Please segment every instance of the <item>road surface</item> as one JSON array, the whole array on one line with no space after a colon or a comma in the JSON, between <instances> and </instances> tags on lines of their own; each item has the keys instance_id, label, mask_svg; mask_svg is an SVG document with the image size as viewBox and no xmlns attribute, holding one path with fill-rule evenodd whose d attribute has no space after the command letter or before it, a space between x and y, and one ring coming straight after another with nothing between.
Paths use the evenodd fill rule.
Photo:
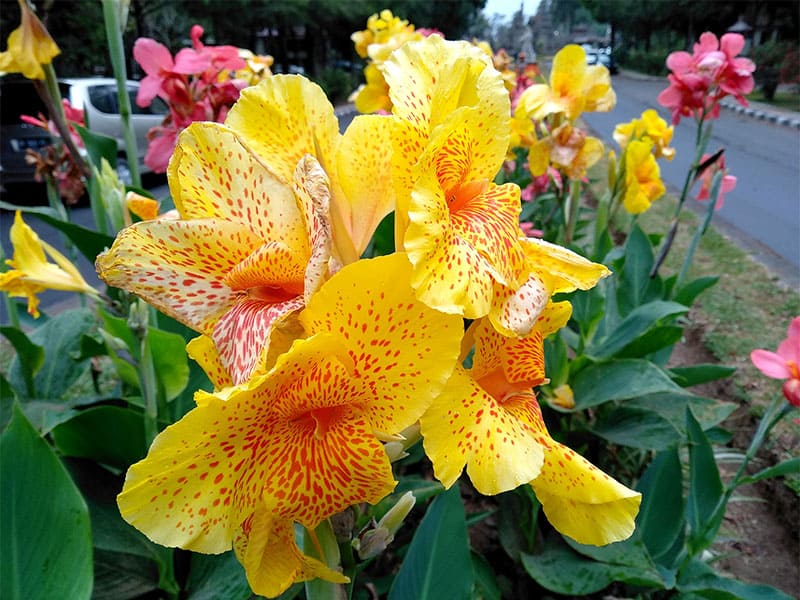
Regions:
<instances>
[{"instance_id":1,"label":"road surface","mask_svg":"<svg viewBox=\"0 0 800 600\"><path fill-rule=\"evenodd\" d=\"M760 260L795 287L800 273L800 129L768 122L722 108L720 119L715 120L707 151L712 154L721 148L725 149L726 165L730 173L737 177L737 187L725 196L723 207L715 214L713 223L734 241L745 247L756 259ZM616 124L638 117L646 108L654 108L669 121L669 112L655 103L658 93L666 87L666 79L640 79L620 74L611 80L617 96L617 106L610 113L586 113L583 120L611 147L616 147L611 134ZM684 118L675 128L673 144L677 152L673 162L660 161L662 177L674 193L678 194L694 155L695 123ZM702 206L692 198L689 204L696 208Z\"/></svg>"}]
</instances>

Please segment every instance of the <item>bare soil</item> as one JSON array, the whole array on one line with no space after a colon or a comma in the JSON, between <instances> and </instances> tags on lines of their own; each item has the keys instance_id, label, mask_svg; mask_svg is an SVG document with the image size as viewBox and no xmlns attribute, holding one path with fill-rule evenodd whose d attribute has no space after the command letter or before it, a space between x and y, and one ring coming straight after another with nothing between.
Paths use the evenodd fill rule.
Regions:
<instances>
[{"instance_id":1,"label":"bare soil","mask_svg":"<svg viewBox=\"0 0 800 600\"><path fill-rule=\"evenodd\" d=\"M800 500L795 492L784 484L782 477L739 488L734 498L730 503L714 550L721 557L716 566L719 570L742 581L772 585L795 598L800 598ZM736 402L741 405L722 425L733 434L730 447L745 451L759 422L750 408L735 393L735 383L747 390L748 382L737 380L735 374L730 378L693 387L692 392L719 400ZM689 317L693 324L685 329L684 340L675 347L671 361L671 366L718 362L704 345L704 324L696 311L691 311ZM759 454L753 470L759 470L798 454L798 438L791 433L777 430ZM722 475L730 477L739 465L722 465Z\"/></svg>"}]
</instances>

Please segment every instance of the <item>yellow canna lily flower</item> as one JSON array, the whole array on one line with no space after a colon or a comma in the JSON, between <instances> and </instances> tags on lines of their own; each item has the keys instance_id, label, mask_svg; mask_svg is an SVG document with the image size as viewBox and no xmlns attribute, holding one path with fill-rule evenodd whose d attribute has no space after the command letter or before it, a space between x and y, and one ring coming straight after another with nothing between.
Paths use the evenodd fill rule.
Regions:
<instances>
[{"instance_id":1,"label":"yellow canna lily flower","mask_svg":"<svg viewBox=\"0 0 800 600\"><path fill-rule=\"evenodd\" d=\"M569 303L549 303L530 335L520 338L508 338L499 334L484 320L474 322L466 334L476 342L472 369L458 368L445 389L420 421L425 449L433 464L435 474L445 487L453 485L465 467L472 483L481 494L495 494L510 490L524 483L530 483L543 506L545 514L556 529L582 543L600 545L626 539L632 532L641 496L612 479L568 448L553 440L547 431L532 387L546 382L544 375L543 338L566 324L572 311Z\"/></svg>"},{"instance_id":2,"label":"yellow canna lily flower","mask_svg":"<svg viewBox=\"0 0 800 600\"><path fill-rule=\"evenodd\" d=\"M96 298L98 294L84 279L76 267L64 256L54 248L40 239L36 233L22 220L21 211L16 211L14 223L10 230L10 237L14 250L13 258L5 262L13 269L0 274L0 289L13 297L26 297L28 302L28 312L37 319L39 315L38 307L39 301L36 295L48 289L84 293ZM49 256L55 264L48 262Z\"/></svg>"},{"instance_id":3,"label":"yellow canna lily flower","mask_svg":"<svg viewBox=\"0 0 800 600\"><path fill-rule=\"evenodd\" d=\"M9 36L6 52L0 53L0 73L20 73L28 79L45 79L45 74L41 65L50 64L53 58L60 54L60 50L44 26L32 10L26 0L18 0L21 13L21 24Z\"/></svg>"},{"instance_id":4,"label":"yellow canna lily flower","mask_svg":"<svg viewBox=\"0 0 800 600\"><path fill-rule=\"evenodd\" d=\"M554 130L546 137L538 141L531 149L529 155L530 172L535 176L542 175L550 164L561 170L571 179L579 179L585 176L587 169L596 163L603 156L604 146L599 139L587 135L585 131L574 126L569 122L565 122Z\"/></svg>"},{"instance_id":5,"label":"yellow canna lily flower","mask_svg":"<svg viewBox=\"0 0 800 600\"><path fill-rule=\"evenodd\" d=\"M627 146L625 153L625 192L623 198L623 205L630 214L639 214L649 209L652 203L665 193L665 187L660 177L660 169L652 153L653 143L648 140L633 140Z\"/></svg>"},{"instance_id":6,"label":"yellow canna lily flower","mask_svg":"<svg viewBox=\"0 0 800 600\"><path fill-rule=\"evenodd\" d=\"M533 119L540 120L551 114L563 113L570 120L574 120L584 112L607 112L615 106L616 97L611 85L610 76L607 69L601 65L587 66L585 52L580 45L566 45L555 55L548 85L544 84L536 84L526 89L520 97L518 106L522 105L524 111L530 114Z\"/></svg>"},{"instance_id":7,"label":"yellow canna lily flower","mask_svg":"<svg viewBox=\"0 0 800 600\"><path fill-rule=\"evenodd\" d=\"M380 439L397 434L417 421L444 386L457 361L463 328L460 317L439 314L416 300L409 282L412 268L404 256L397 254L348 265L322 285L299 317L308 338L296 341L268 373L220 394L197 393L197 407L157 436L146 458L130 468L118 503L123 517L157 543L208 553L220 553L235 545L256 593L278 594L297 578L320 576L334 580L290 545L289 526L296 521L308 529L347 507L362 502L376 503L395 487L391 466ZM275 564L262 572L257 571L275 552Z\"/></svg>"},{"instance_id":8,"label":"yellow canna lily flower","mask_svg":"<svg viewBox=\"0 0 800 600\"><path fill-rule=\"evenodd\" d=\"M668 126L665 120L661 118L655 110L647 109L642 113L641 118L617 125L613 133L613 137L621 149L625 149L629 141L634 140L650 141L653 145L653 151L657 159L663 157L671 161L675 154L675 149L669 146L673 136L674 126Z\"/></svg>"},{"instance_id":9,"label":"yellow canna lily flower","mask_svg":"<svg viewBox=\"0 0 800 600\"><path fill-rule=\"evenodd\" d=\"M495 283L516 287L524 281L524 258L518 238L519 188L513 184L498 186L492 183L505 158L509 137L510 102L500 74L491 66L490 58L478 48L465 42L446 42L436 34L421 41L409 43L396 51L384 65L384 74L389 84L395 118L393 172L397 193L397 207L395 215L395 238L398 249L405 251L414 266L413 284L421 301L442 311L476 319L489 313Z\"/></svg>"}]
</instances>

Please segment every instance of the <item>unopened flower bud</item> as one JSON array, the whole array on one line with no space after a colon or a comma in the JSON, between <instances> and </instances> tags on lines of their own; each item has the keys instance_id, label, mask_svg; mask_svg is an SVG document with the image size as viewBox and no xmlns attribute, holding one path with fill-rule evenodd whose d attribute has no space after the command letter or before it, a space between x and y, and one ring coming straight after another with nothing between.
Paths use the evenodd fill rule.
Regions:
<instances>
[{"instance_id":1,"label":"unopened flower bud","mask_svg":"<svg viewBox=\"0 0 800 600\"><path fill-rule=\"evenodd\" d=\"M575 407L574 395L571 388L567 383L557 387L553 392L553 398L551 399L551 403L559 407L566 409L571 409Z\"/></svg>"},{"instance_id":2,"label":"unopened flower bud","mask_svg":"<svg viewBox=\"0 0 800 600\"><path fill-rule=\"evenodd\" d=\"M374 528L366 531L353 540L352 544L362 560L367 560L383 552L393 540L395 534L415 504L416 500L412 493L408 491L398 501L381 519Z\"/></svg>"}]
</instances>

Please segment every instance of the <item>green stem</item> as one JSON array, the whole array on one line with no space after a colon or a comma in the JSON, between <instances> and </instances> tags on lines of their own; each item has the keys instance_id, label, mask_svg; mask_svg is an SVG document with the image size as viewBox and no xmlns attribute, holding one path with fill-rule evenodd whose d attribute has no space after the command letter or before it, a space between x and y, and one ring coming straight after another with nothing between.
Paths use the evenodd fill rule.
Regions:
<instances>
[{"instance_id":1,"label":"green stem","mask_svg":"<svg viewBox=\"0 0 800 600\"><path fill-rule=\"evenodd\" d=\"M91 175L88 165L80 153L71 136L63 108L62 99L55 71L51 64L42 64L45 75L45 81L44 85L35 80L34 84L47 109L49 114L59 133L62 143L66 146L79 168L83 176L88 179Z\"/></svg>"},{"instance_id":2,"label":"green stem","mask_svg":"<svg viewBox=\"0 0 800 600\"><path fill-rule=\"evenodd\" d=\"M119 20L120 8L120 0L102 0L106 32L113 71L116 78L120 112L127 157L133 186L141 187L141 180L138 167L138 152L134 130L130 117L131 113L130 97L127 88L127 76L124 49L121 28Z\"/></svg>"},{"instance_id":3,"label":"green stem","mask_svg":"<svg viewBox=\"0 0 800 600\"><path fill-rule=\"evenodd\" d=\"M339 546L329 520L325 519L313 532L307 531L304 537L304 549L305 553L316 557L333 570L340 570L340 559ZM347 596L344 586L319 579L314 579L305 583L306 600L346 600Z\"/></svg>"},{"instance_id":4,"label":"green stem","mask_svg":"<svg viewBox=\"0 0 800 600\"><path fill-rule=\"evenodd\" d=\"M7 314L8 314L10 324L14 327L18 329L20 328L20 323L17 303L13 301L7 293L3 294L3 298ZM5 252L0 244L0 264L4 265L1 272L5 272L7 269L5 266Z\"/></svg>"},{"instance_id":5,"label":"green stem","mask_svg":"<svg viewBox=\"0 0 800 600\"><path fill-rule=\"evenodd\" d=\"M575 230L579 208L581 184L580 180L570 179L569 194L567 206L567 221L565 237L566 244L569 245L572 241Z\"/></svg>"}]
</instances>

